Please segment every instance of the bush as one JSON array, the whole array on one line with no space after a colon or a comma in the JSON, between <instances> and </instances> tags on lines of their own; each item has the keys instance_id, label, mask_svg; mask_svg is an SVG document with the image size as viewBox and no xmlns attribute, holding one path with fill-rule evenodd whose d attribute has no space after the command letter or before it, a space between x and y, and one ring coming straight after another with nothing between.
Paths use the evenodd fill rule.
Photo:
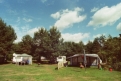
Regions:
<instances>
[{"instance_id":1,"label":"bush","mask_svg":"<svg viewBox=\"0 0 121 81\"><path fill-rule=\"evenodd\" d=\"M121 71L121 62L120 62L113 64L113 68L118 71Z\"/></svg>"},{"instance_id":2,"label":"bush","mask_svg":"<svg viewBox=\"0 0 121 81\"><path fill-rule=\"evenodd\" d=\"M12 61L13 57L13 54L8 54L7 56L7 60Z\"/></svg>"},{"instance_id":3,"label":"bush","mask_svg":"<svg viewBox=\"0 0 121 81\"><path fill-rule=\"evenodd\" d=\"M104 65L101 65L104 70L109 70L109 68L112 68L111 65L107 64L102 64Z\"/></svg>"}]
</instances>

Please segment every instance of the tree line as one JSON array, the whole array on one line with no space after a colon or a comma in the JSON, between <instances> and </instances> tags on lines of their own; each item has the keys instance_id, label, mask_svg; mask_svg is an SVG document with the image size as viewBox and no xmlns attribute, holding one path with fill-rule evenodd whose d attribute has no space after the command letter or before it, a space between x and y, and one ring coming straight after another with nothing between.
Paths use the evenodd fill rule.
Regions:
<instances>
[{"instance_id":1,"label":"tree line","mask_svg":"<svg viewBox=\"0 0 121 81\"><path fill-rule=\"evenodd\" d=\"M35 60L39 61L37 62L41 62L41 61L40 57L43 56L50 60L51 63L53 63L55 58L60 55L64 55L68 57L73 55L76 54L83 53L83 49L85 49L85 52L88 54L97 54L101 57L102 61L108 63L114 67L116 69L121 70L120 68L121 66L121 38L119 37L113 37L110 35L107 37L103 35L99 37L96 38L92 41L89 40L87 44L85 46L82 40L81 42L81 39L79 43L71 42L72 41L65 42L63 38L61 38L61 32L55 27L54 26L48 30L44 28L37 29L39 30L33 34L35 35L32 38L30 35L26 35L22 38L21 42L15 43L14 42L17 38L17 36L14 30L11 26L6 24L1 18L0 20L0 60L3 60L2 57L6 57L8 61L12 59L12 54L15 53L20 53L18 54L26 53L33 56ZM5 62L5 59L4 60Z\"/></svg>"}]
</instances>

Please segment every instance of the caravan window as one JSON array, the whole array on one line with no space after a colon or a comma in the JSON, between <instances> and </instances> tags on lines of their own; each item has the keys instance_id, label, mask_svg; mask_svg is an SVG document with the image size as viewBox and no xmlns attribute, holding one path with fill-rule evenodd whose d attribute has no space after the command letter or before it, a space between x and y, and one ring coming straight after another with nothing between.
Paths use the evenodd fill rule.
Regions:
<instances>
[{"instance_id":1,"label":"caravan window","mask_svg":"<svg viewBox=\"0 0 121 81\"><path fill-rule=\"evenodd\" d=\"M58 57L58 59L62 59L62 57Z\"/></svg>"},{"instance_id":2,"label":"caravan window","mask_svg":"<svg viewBox=\"0 0 121 81\"><path fill-rule=\"evenodd\" d=\"M21 59L21 57L14 57L17 59Z\"/></svg>"},{"instance_id":3,"label":"caravan window","mask_svg":"<svg viewBox=\"0 0 121 81\"><path fill-rule=\"evenodd\" d=\"M63 57L64 60L66 60L66 57Z\"/></svg>"}]
</instances>

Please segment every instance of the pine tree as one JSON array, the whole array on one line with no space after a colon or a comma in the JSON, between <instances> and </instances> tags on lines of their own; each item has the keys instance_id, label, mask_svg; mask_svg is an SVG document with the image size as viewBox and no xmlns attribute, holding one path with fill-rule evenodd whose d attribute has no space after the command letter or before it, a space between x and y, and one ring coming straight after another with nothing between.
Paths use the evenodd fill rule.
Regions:
<instances>
[{"instance_id":1,"label":"pine tree","mask_svg":"<svg viewBox=\"0 0 121 81\"><path fill-rule=\"evenodd\" d=\"M16 33L15 33L13 28L9 25L5 25L7 24L5 23L4 22L1 18L0 21L0 55L1 57L6 57L10 55L8 54L11 54L13 50L12 49L13 43L16 38L17 38ZM5 59L6 59L7 58L5 58Z\"/></svg>"}]
</instances>

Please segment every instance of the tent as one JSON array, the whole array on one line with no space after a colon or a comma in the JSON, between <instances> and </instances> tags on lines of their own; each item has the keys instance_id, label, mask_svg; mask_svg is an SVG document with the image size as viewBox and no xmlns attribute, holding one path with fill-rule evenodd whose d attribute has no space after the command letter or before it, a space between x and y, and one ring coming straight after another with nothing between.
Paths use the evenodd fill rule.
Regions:
<instances>
[{"instance_id":1,"label":"tent","mask_svg":"<svg viewBox=\"0 0 121 81\"><path fill-rule=\"evenodd\" d=\"M23 61L29 64L32 64L32 56L24 53L25 54L15 54L14 52L12 62L14 63L18 63Z\"/></svg>"},{"instance_id":2,"label":"tent","mask_svg":"<svg viewBox=\"0 0 121 81\"><path fill-rule=\"evenodd\" d=\"M86 58L86 60L87 64L86 62L87 67L98 65L100 63L101 65L102 61L98 55L96 54L85 54ZM84 64L84 54L76 54L74 55L69 57L66 59L70 60L70 65L75 66L79 66L80 63Z\"/></svg>"}]
</instances>

